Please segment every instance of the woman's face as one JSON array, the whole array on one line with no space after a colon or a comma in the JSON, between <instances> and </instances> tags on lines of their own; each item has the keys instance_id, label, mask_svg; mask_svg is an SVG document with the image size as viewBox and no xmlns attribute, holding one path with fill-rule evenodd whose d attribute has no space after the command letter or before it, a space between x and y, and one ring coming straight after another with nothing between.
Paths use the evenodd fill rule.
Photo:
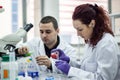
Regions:
<instances>
[{"instance_id":1,"label":"woman's face","mask_svg":"<svg viewBox=\"0 0 120 80\"><path fill-rule=\"evenodd\" d=\"M82 37L83 38L85 39L83 40L89 40L91 37L93 30L93 26L94 28L92 21L91 21L89 25L84 24L79 20L73 20L73 25L74 27L77 31L77 35ZM92 25L91 26L91 24L92 24Z\"/></svg>"}]
</instances>

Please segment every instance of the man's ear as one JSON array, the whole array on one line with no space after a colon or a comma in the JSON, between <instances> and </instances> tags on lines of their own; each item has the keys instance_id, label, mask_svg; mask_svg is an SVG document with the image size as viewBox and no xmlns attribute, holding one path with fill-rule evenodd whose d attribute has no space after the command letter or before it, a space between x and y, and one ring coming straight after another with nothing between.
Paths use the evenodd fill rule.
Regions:
<instances>
[{"instance_id":1,"label":"man's ear","mask_svg":"<svg viewBox=\"0 0 120 80\"><path fill-rule=\"evenodd\" d=\"M59 34L60 29L58 28L56 30Z\"/></svg>"},{"instance_id":2,"label":"man's ear","mask_svg":"<svg viewBox=\"0 0 120 80\"><path fill-rule=\"evenodd\" d=\"M94 27L95 25L95 20L91 20L90 25L89 23L89 27Z\"/></svg>"}]
</instances>

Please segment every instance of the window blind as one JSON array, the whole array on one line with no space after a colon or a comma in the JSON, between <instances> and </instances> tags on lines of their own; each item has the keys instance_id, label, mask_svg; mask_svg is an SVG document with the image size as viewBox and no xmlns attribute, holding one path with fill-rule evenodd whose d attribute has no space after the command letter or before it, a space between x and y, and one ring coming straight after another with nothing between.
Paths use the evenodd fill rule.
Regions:
<instances>
[{"instance_id":1,"label":"window blind","mask_svg":"<svg viewBox=\"0 0 120 80\"><path fill-rule=\"evenodd\" d=\"M60 11L59 16L60 22L59 23L60 29L60 33L65 35L66 34L72 34L76 33L74 27L73 29L72 20L72 14L74 10L75 7L81 4L88 3L95 4L95 3L101 6L103 6L103 9L104 7L107 11L108 7L108 0L59 0L59 6L60 4L59 9L59 13Z\"/></svg>"}]
</instances>

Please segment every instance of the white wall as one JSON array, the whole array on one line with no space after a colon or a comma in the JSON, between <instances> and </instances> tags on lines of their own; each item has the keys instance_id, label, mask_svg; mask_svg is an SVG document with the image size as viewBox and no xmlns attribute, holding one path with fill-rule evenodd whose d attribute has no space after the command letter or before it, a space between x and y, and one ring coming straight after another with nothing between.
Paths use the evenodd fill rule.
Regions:
<instances>
[{"instance_id":1,"label":"white wall","mask_svg":"<svg viewBox=\"0 0 120 80\"><path fill-rule=\"evenodd\" d=\"M44 0L44 15L42 16L48 16L49 15L55 17L58 21L59 23L59 0Z\"/></svg>"},{"instance_id":2,"label":"white wall","mask_svg":"<svg viewBox=\"0 0 120 80\"><path fill-rule=\"evenodd\" d=\"M112 14L120 14L120 0L112 0L112 6L111 4L112 8L111 7L112 10ZM120 35L120 17L118 18L116 18L115 21L115 33L116 35Z\"/></svg>"},{"instance_id":3,"label":"white wall","mask_svg":"<svg viewBox=\"0 0 120 80\"><path fill-rule=\"evenodd\" d=\"M3 36L8 34L11 33L12 29L11 31L12 26L10 25L12 25L11 20L12 13L11 12L11 0L0 0L0 5L4 7L3 8L6 10L4 12L0 13L0 38L3 37Z\"/></svg>"}]
</instances>

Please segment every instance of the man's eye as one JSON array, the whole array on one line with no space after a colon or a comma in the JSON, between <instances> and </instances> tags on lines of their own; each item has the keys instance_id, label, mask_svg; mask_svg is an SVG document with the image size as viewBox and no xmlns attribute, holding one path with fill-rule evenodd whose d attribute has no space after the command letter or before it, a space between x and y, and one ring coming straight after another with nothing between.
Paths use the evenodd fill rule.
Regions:
<instances>
[{"instance_id":1,"label":"man's eye","mask_svg":"<svg viewBox=\"0 0 120 80\"><path fill-rule=\"evenodd\" d=\"M46 31L47 34L50 34L52 32L50 31Z\"/></svg>"},{"instance_id":2,"label":"man's eye","mask_svg":"<svg viewBox=\"0 0 120 80\"><path fill-rule=\"evenodd\" d=\"M41 35L43 32L44 31L40 31Z\"/></svg>"},{"instance_id":3,"label":"man's eye","mask_svg":"<svg viewBox=\"0 0 120 80\"><path fill-rule=\"evenodd\" d=\"M47 30L45 31L40 30L40 33L43 34L43 33L50 34L52 32L48 30L47 32Z\"/></svg>"}]
</instances>

